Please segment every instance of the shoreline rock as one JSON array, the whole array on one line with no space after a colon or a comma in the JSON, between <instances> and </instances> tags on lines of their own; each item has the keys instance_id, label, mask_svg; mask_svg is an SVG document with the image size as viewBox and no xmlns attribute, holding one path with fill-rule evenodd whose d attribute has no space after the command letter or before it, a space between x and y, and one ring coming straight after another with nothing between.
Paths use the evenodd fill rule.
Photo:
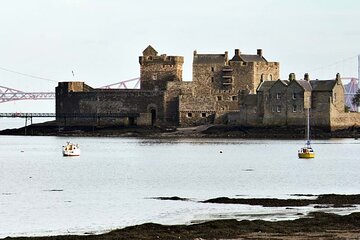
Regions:
<instances>
[{"instance_id":1,"label":"shoreline rock","mask_svg":"<svg viewBox=\"0 0 360 240\"><path fill-rule=\"evenodd\" d=\"M82 125L74 126L61 126L54 121L42 123L15 129L8 129L0 131L0 135L19 135L42 136L69 136L102 137L132 137L155 138L232 138L255 139L304 139L305 131L303 127L288 127L284 126L274 127L250 127L240 126L218 125L207 125L195 127L184 128L151 126L147 127L127 126L86 126ZM360 135L360 127L352 127L347 129L332 131L320 128L313 128L311 139L317 139L344 138L353 138L357 139Z\"/></svg>"},{"instance_id":2,"label":"shoreline rock","mask_svg":"<svg viewBox=\"0 0 360 240\"><path fill-rule=\"evenodd\" d=\"M104 234L72 235L49 236L35 237L8 237L4 239L24 240L22 239L35 240L81 240L85 239L98 240L123 240L134 239L149 240L158 239L173 240L177 239L196 240L203 239L201 240L226 239L286 239L284 240L299 239L359 239L360 235L360 213L358 212L343 216L328 213L318 212L311 212L308 217L301 218L294 220L276 221L276 222L257 220L251 221L247 220L237 221L232 219L226 220L218 220L190 225L163 225L152 223L147 223L115 230L109 232Z\"/></svg>"}]
</instances>

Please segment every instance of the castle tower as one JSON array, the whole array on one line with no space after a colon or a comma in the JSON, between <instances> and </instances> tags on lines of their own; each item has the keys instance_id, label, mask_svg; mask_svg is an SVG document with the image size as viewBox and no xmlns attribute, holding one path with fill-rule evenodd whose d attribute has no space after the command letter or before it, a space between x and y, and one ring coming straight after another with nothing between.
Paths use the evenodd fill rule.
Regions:
<instances>
[{"instance_id":1,"label":"castle tower","mask_svg":"<svg viewBox=\"0 0 360 240\"><path fill-rule=\"evenodd\" d=\"M184 60L182 56L168 56L165 54L158 56L158 52L150 45L143 51L143 56L139 56L140 69L140 73L141 89L148 90L165 89L167 81L182 81L182 67Z\"/></svg>"}]
</instances>

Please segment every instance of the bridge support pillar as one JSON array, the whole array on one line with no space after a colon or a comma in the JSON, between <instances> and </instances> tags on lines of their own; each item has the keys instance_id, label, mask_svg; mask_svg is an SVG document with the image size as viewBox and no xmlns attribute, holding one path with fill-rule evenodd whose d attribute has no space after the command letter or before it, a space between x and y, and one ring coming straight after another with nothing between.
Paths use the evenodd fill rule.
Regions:
<instances>
[{"instance_id":1,"label":"bridge support pillar","mask_svg":"<svg viewBox=\"0 0 360 240\"><path fill-rule=\"evenodd\" d=\"M25 119L25 135L27 135L27 125L29 119L30 121L30 125L34 124L33 123L32 118L32 116L27 116L26 114Z\"/></svg>"}]
</instances>

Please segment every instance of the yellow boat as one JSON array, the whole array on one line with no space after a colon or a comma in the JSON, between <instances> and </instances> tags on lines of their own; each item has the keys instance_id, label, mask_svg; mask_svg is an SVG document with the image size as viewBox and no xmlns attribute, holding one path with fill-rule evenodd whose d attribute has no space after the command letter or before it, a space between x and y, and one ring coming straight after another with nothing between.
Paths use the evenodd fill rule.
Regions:
<instances>
[{"instance_id":1,"label":"yellow boat","mask_svg":"<svg viewBox=\"0 0 360 240\"><path fill-rule=\"evenodd\" d=\"M309 107L307 110L307 120L306 137L306 142L305 146L301 148L298 152L298 156L299 158L303 158L308 159L313 158L315 157L315 153L311 146L310 139L310 126L309 115L310 117Z\"/></svg>"},{"instance_id":2,"label":"yellow boat","mask_svg":"<svg viewBox=\"0 0 360 240\"><path fill-rule=\"evenodd\" d=\"M307 141L306 146L302 148L298 151L298 157L301 158L310 159L308 158L313 158L315 157L315 153L310 144L310 141Z\"/></svg>"}]
</instances>

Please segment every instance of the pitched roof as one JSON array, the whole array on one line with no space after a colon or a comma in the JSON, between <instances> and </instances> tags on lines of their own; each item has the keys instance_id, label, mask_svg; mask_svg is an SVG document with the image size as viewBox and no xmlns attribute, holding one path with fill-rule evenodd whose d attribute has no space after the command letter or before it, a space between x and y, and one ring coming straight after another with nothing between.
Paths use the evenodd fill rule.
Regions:
<instances>
[{"instance_id":1,"label":"pitched roof","mask_svg":"<svg viewBox=\"0 0 360 240\"><path fill-rule=\"evenodd\" d=\"M261 56L257 55L251 55L245 54L241 54L240 56L243 61L246 62L267 62L265 58Z\"/></svg>"},{"instance_id":2,"label":"pitched roof","mask_svg":"<svg viewBox=\"0 0 360 240\"><path fill-rule=\"evenodd\" d=\"M208 64L212 63L216 64L218 63L220 64L224 64L226 60L226 58L225 54L196 54L195 56L194 54L193 63L196 64Z\"/></svg>"},{"instance_id":3,"label":"pitched roof","mask_svg":"<svg viewBox=\"0 0 360 240\"><path fill-rule=\"evenodd\" d=\"M312 87L310 83L308 82L310 81L302 80L291 80L289 84L294 81L295 82L299 84L305 91L312 91Z\"/></svg>"},{"instance_id":4,"label":"pitched roof","mask_svg":"<svg viewBox=\"0 0 360 240\"><path fill-rule=\"evenodd\" d=\"M236 61L253 62L267 62L267 61L264 57L257 55L243 54L237 55L235 54L233 58L229 61Z\"/></svg>"},{"instance_id":5,"label":"pitched roof","mask_svg":"<svg viewBox=\"0 0 360 240\"><path fill-rule=\"evenodd\" d=\"M285 85L287 85L291 82L289 80L279 80Z\"/></svg>"},{"instance_id":6,"label":"pitched roof","mask_svg":"<svg viewBox=\"0 0 360 240\"><path fill-rule=\"evenodd\" d=\"M143 56L156 56L158 53L150 44L143 52Z\"/></svg>"},{"instance_id":7,"label":"pitched roof","mask_svg":"<svg viewBox=\"0 0 360 240\"><path fill-rule=\"evenodd\" d=\"M311 86L313 91L332 91L336 83L336 80L313 80L311 81L310 82Z\"/></svg>"},{"instance_id":8,"label":"pitched roof","mask_svg":"<svg viewBox=\"0 0 360 240\"><path fill-rule=\"evenodd\" d=\"M257 92L264 92L269 90L276 82L277 81L265 81L261 82L257 89Z\"/></svg>"}]
</instances>

